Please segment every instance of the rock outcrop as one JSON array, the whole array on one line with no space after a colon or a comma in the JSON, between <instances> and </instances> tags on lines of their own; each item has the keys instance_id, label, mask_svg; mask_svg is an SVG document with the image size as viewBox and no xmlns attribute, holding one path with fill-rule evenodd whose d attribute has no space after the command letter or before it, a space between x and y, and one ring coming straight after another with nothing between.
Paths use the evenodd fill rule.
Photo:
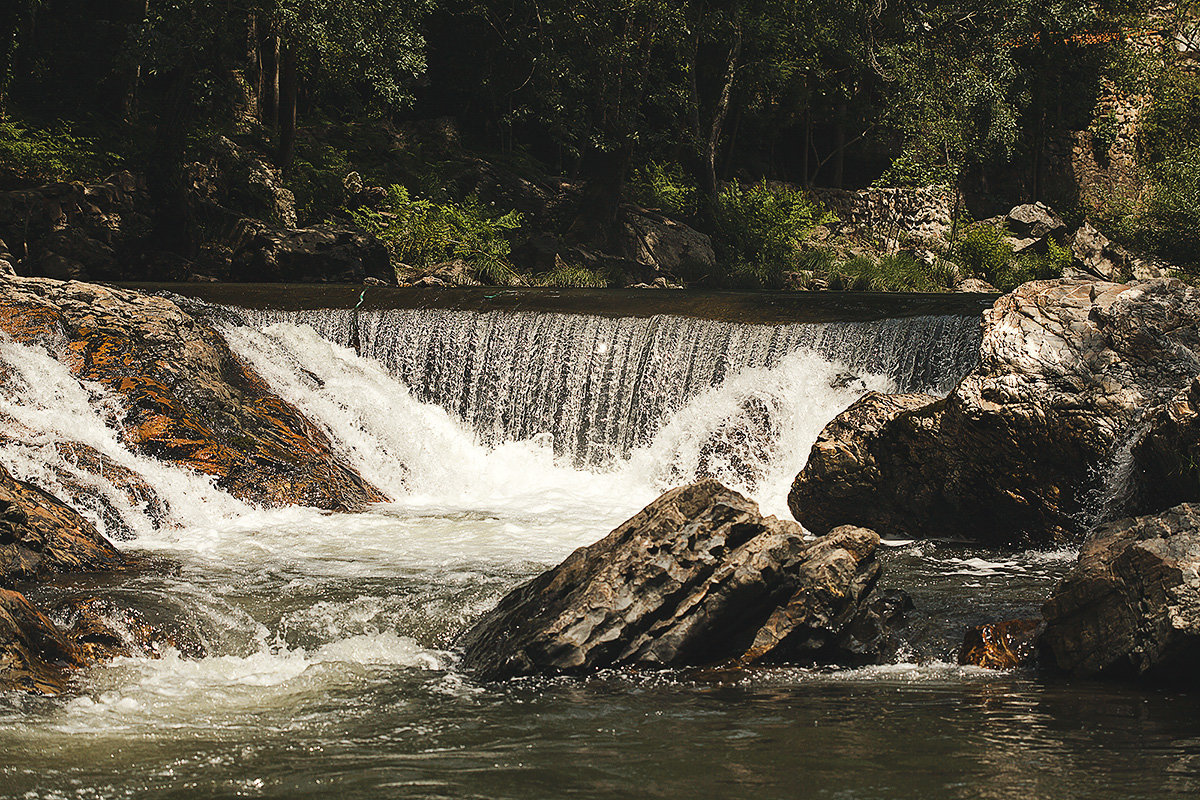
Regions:
<instances>
[{"instance_id":1,"label":"rock outcrop","mask_svg":"<svg viewBox=\"0 0 1200 800\"><path fill-rule=\"evenodd\" d=\"M13 478L6 469L0 466L0 690L18 689L45 694L61 692L69 671L86 663L87 655L39 609L13 588L19 585L63 574L105 571L122 567L126 560L85 518L52 496L28 483Z\"/></svg>"},{"instance_id":2,"label":"rock outcrop","mask_svg":"<svg viewBox=\"0 0 1200 800\"><path fill-rule=\"evenodd\" d=\"M907 607L903 601L871 595L881 570L874 557L878 536L867 529L844 527L815 542L805 540L797 524L761 516L755 503L709 479L667 492L598 543L577 550L560 565L511 592L459 639L465 666L487 680L532 674L574 672L621 666L659 668L734 662L866 663L879 658L891 626Z\"/></svg>"},{"instance_id":3,"label":"rock outcrop","mask_svg":"<svg viewBox=\"0 0 1200 800\"><path fill-rule=\"evenodd\" d=\"M1161 513L1122 520L1101 526L1083 547L1077 564L1054 591L1042 610L1047 624L1041 642L1050 662L1072 675L1194 681L1200 658L1200 505L1183 504Z\"/></svg>"},{"instance_id":4,"label":"rock outcrop","mask_svg":"<svg viewBox=\"0 0 1200 800\"><path fill-rule=\"evenodd\" d=\"M234 280L248 282L321 282L362 283L367 277L393 284L397 282L386 248L370 235L350 228L331 225L321 225L305 228L274 228L252 220L243 220L236 235L232 257L231 275Z\"/></svg>"},{"instance_id":5,"label":"rock outcrop","mask_svg":"<svg viewBox=\"0 0 1200 800\"><path fill-rule=\"evenodd\" d=\"M87 277L98 279L128 278L128 259L150 233L151 220L146 210L149 205L146 187L130 173L119 173L101 183L87 185L80 183L58 183L34 188L0 192L0 237L16 257L7 259L24 275L37 275L63 279Z\"/></svg>"},{"instance_id":6,"label":"rock outcrop","mask_svg":"<svg viewBox=\"0 0 1200 800\"><path fill-rule=\"evenodd\" d=\"M1079 539L1102 509L1095 508L1121 438L1145 412L1171 399L1200 374L1200 291L1177 280L1164 279L1130 285L1068 280L1031 282L1002 298L985 314L980 366L944 399L869 395L832 422L819 437L788 498L792 512L808 529L820 534L839 524L865 525L893 534L971 538L983 541L1053 543Z\"/></svg>"},{"instance_id":7,"label":"rock outcrop","mask_svg":"<svg viewBox=\"0 0 1200 800\"><path fill-rule=\"evenodd\" d=\"M0 690L21 690L41 694L57 694L63 690L69 672L85 664L84 657L67 636L43 613L18 592L0 588Z\"/></svg>"},{"instance_id":8,"label":"rock outcrop","mask_svg":"<svg viewBox=\"0 0 1200 800\"><path fill-rule=\"evenodd\" d=\"M124 563L123 557L84 517L52 496L30 484L16 479L0 465L0 586L12 586L19 581L45 577L52 574L102 571L117 568Z\"/></svg>"},{"instance_id":9,"label":"rock outcrop","mask_svg":"<svg viewBox=\"0 0 1200 800\"><path fill-rule=\"evenodd\" d=\"M88 284L12 277L0 282L0 329L21 343L43 346L82 380L92 381L123 400L119 421L126 443L136 451L215 476L217 484L237 497L266 506L301 504L334 510L349 510L386 498L337 457L327 436L295 408L270 391L266 384L234 356L219 334L168 299Z\"/></svg>"}]
</instances>

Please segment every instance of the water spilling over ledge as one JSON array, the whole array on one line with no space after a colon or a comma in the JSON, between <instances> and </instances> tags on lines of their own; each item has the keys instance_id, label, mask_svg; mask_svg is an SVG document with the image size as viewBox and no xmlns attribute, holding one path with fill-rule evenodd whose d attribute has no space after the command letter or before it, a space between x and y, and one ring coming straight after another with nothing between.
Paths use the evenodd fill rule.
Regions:
<instances>
[{"instance_id":1,"label":"water spilling over ledge","mask_svg":"<svg viewBox=\"0 0 1200 800\"><path fill-rule=\"evenodd\" d=\"M468 423L489 445L550 435L557 453L569 455L577 464L599 466L627 457L638 447L649 442L666 421L692 399L748 370L774 370L796 353L807 353L823 362L838 365L843 384L860 383L863 376L883 375L900 391L947 391L977 364L980 332L977 319L961 316L926 316L855 322L748 324L676 316L618 317L579 314L483 312L445 309L311 310L238 309L256 326L284 323L307 325L327 339L384 364L422 400L440 405Z\"/></svg>"}]
</instances>

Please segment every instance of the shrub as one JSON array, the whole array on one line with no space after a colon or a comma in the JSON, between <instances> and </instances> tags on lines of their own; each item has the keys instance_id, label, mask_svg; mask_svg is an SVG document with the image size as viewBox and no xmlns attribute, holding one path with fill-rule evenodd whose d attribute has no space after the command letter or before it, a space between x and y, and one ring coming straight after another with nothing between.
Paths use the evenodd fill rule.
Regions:
<instances>
[{"instance_id":1,"label":"shrub","mask_svg":"<svg viewBox=\"0 0 1200 800\"><path fill-rule=\"evenodd\" d=\"M1195 146L1157 165L1153 171L1146 202L1138 220L1141 238L1147 246L1191 275L1200 274L1200 146Z\"/></svg>"},{"instance_id":2,"label":"shrub","mask_svg":"<svg viewBox=\"0 0 1200 800\"><path fill-rule=\"evenodd\" d=\"M629 183L630 196L637 202L643 205L685 217L691 217L698 212L700 200L700 192L691 182L677 163L652 163L634 171Z\"/></svg>"},{"instance_id":3,"label":"shrub","mask_svg":"<svg viewBox=\"0 0 1200 800\"><path fill-rule=\"evenodd\" d=\"M345 192L343 184L346 175L353 170L348 153L331 145L320 143L301 148L289 171L288 186L295 196L297 216L301 224L325 219L341 206Z\"/></svg>"},{"instance_id":4,"label":"shrub","mask_svg":"<svg viewBox=\"0 0 1200 800\"><path fill-rule=\"evenodd\" d=\"M831 289L856 290L886 292L934 292L945 291L953 286L954 278L953 273L924 263L906 252L886 255L878 259L867 256L858 256L840 264L829 267L828 282Z\"/></svg>"},{"instance_id":5,"label":"shrub","mask_svg":"<svg viewBox=\"0 0 1200 800\"><path fill-rule=\"evenodd\" d=\"M118 155L102 151L95 140L74 135L65 127L51 131L25 127L12 120L0 122L0 180L26 184L42 183L59 180L73 180L90 181L99 180L115 171L121 161Z\"/></svg>"},{"instance_id":6,"label":"shrub","mask_svg":"<svg viewBox=\"0 0 1200 800\"><path fill-rule=\"evenodd\" d=\"M980 225L970 229L953 246L954 260L958 263L972 276L982 278L995 285L998 276L1008 269L1014 258L1014 251L998 228L988 225Z\"/></svg>"},{"instance_id":7,"label":"shrub","mask_svg":"<svg viewBox=\"0 0 1200 800\"><path fill-rule=\"evenodd\" d=\"M461 203L435 203L428 200L411 198L405 187L395 185L389 188L389 197L383 211L367 210L350 212L356 223L383 241L395 261L422 266L458 259L465 261L477 275L488 278L493 283L509 284L517 277L509 258L511 245L508 237L521 226L521 215L514 211L492 216L473 195Z\"/></svg>"},{"instance_id":8,"label":"shrub","mask_svg":"<svg viewBox=\"0 0 1200 800\"><path fill-rule=\"evenodd\" d=\"M784 273L796 266L798 255L797 247L808 232L831 217L801 191L782 186L769 186L765 181L745 187L738 183L731 183L719 193L714 211L714 243L721 261L729 268L729 283L740 286L777 288L782 285Z\"/></svg>"},{"instance_id":9,"label":"shrub","mask_svg":"<svg viewBox=\"0 0 1200 800\"><path fill-rule=\"evenodd\" d=\"M610 285L610 279L602 271L558 261L553 270L541 277L537 282L540 286L560 288L604 288Z\"/></svg>"}]
</instances>

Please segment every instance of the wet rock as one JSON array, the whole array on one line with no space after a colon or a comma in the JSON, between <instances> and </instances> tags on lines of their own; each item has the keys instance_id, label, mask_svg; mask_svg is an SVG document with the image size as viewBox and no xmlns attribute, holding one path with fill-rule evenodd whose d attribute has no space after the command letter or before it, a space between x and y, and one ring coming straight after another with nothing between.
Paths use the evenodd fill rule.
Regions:
<instances>
[{"instance_id":1,"label":"wet rock","mask_svg":"<svg viewBox=\"0 0 1200 800\"><path fill-rule=\"evenodd\" d=\"M992 669L1003 670L1032 667L1036 665L1038 640L1043 624L1041 620L1029 620L1019 619L977 626L968 630L958 655L958 663Z\"/></svg>"},{"instance_id":2,"label":"wet rock","mask_svg":"<svg viewBox=\"0 0 1200 800\"><path fill-rule=\"evenodd\" d=\"M360 283L369 276L393 284L396 280L387 251L379 241L361 231L332 225L322 225L305 228L273 228L248 218L240 223L232 254L232 276L235 280L251 282L323 282Z\"/></svg>"},{"instance_id":3,"label":"wet rock","mask_svg":"<svg viewBox=\"0 0 1200 800\"><path fill-rule=\"evenodd\" d=\"M134 534L125 521L120 501L124 500L130 507L142 509L147 517L157 526L167 518L168 508L157 492L142 476L89 446L78 442L57 442L54 446L62 458L67 468L60 467L58 463L48 462L44 466L54 473L59 487L56 492L74 508L95 513L103 523L105 532L113 539L132 539ZM99 476L121 496L117 498L97 490L91 476Z\"/></svg>"},{"instance_id":4,"label":"wet rock","mask_svg":"<svg viewBox=\"0 0 1200 800\"><path fill-rule=\"evenodd\" d=\"M1054 664L1070 674L1194 682L1200 660L1200 505L1182 504L1162 513L1121 520L1101 526L1082 548L1078 563L1056 588L1042 610L1047 622L1042 644Z\"/></svg>"},{"instance_id":5,"label":"wet rock","mask_svg":"<svg viewBox=\"0 0 1200 800\"><path fill-rule=\"evenodd\" d=\"M124 400L119 422L126 442L133 450L214 476L218 485L240 498L268 506L300 504L335 510L355 509L386 498L337 457L327 436L292 406L271 392L267 385L233 355L219 334L165 298L80 283L63 283L42 279L10 278L0 282L0 328L19 342L44 347L82 380L93 381Z\"/></svg>"},{"instance_id":6,"label":"wet rock","mask_svg":"<svg viewBox=\"0 0 1200 800\"><path fill-rule=\"evenodd\" d=\"M0 690L21 690L39 694L54 695L62 691L71 670L84 665L85 659L74 644L49 618L35 607L19 592L0 588Z\"/></svg>"},{"instance_id":7,"label":"wet rock","mask_svg":"<svg viewBox=\"0 0 1200 800\"><path fill-rule=\"evenodd\" d=\"M890 534L968 538L992 542L1056 544L1081 538L1098 509L1094 507L1112 473L1113 458L1122 437L1147 410L1168 401L1200 373L1200 291L1178 281L1166 279L1127 285L1067 280L1031 282L1002 298L985 315L980 367L943 400L868 396L835 419L820 436L788 499L793 515L817 534L843 523L865 525Z\"/></svg>"},{"instance_id":8,"label":"wet rock","mask_svg":"<svg viewBox=\"0 0 1200 800\"><path fill-rule=\"evenodd\" d=\"M921 394L890 395L870 391L839 415L821 432L811 451L808 461L789 493L789 508L807 529L822 534L846 520L865 527L908 535L913 507L935 513L938 504L925 495L932 491L921 449L940 417L942 402L936 396Z\"/></svg>"},{"instance_id":9,"label":"wet rock","mask_svg":"<svg viewBox=\"0 0 1200 800\"><path fill-rule=\"evenodd\" d=\"M49 494L26 482L18 480L0 466L0 586L12 586L18 581L35 579L58 573L92 572L114 569L125 563L123 557L84 517Z\"/></svg>"},{"instance_id":10,"label":"wet rock","mask_svg":"<svg viewBox=\"0 0 1200 800\"><path fill-rule=\"evenodd\" d=\"M95 663L123 656L159 657L168 649L173 649L190 658L204 657L205 647L193 637L188 635L177 625L166 625L139 610L106 598L84 596L70 598L53 605L50 617L60 619L60 629L86 663Z\"/></svg>"},{"instance_id":11,"label":"wet rock","mask_svg":"<svg viewBox=\"0 0 1200 800\"><path fill-rule=\"evenodd\" d=\"M855 622L868 603L881 570L874 556L879 537L869 530L843 526L820 540L807 542L796 524L760 515L755 503L709 479L667 492L595 545L578 549L561 564L510 593L460 638L465 666L486 679L624 666L655 668L735 662L859 663L880 657L871 647L883 638L870 636L872 621ZM875 611L874 621L895 618Z\"/></svg>"}]
</instances>

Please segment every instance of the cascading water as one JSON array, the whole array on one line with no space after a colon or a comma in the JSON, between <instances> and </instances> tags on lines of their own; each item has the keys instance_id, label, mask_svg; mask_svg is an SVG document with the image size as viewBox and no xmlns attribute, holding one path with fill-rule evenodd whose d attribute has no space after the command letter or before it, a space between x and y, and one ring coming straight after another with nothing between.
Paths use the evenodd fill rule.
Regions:
<instances>
[{"instance_id":1,"label":"cascading water","mask_svg":"<svg viewBox=\"0 0 1200 800\"><path fill-rule=\"evenodd\" d=\"M485 313L436 309L401 309L381 311L244 311L256 325L284 322L308 325L330 341L347 346L356 343L360 352L386 366L421 399L441 406L468 422L487 445L549 435L558 454L569 456L578 466L604 466L646 444L670 417L694 397L749 369L773 369L797 352L809 353L815 370L839 363L841 371L887 377L898 391L947 391L977 363L980 332L977 320L967 317L922 317L863 322L778 325L737 324L679 317L622 318L542 313Z\"/></svg>"},{"instance_id":2,"label":"cascading water","mask_svg":"<svg viewBox=\"0 0 1200 800\"><path fill-rule=\"evenodd\" d=\"M929 542L889 548L882 555L889 581L910 588L921 611L909 664L834 673L788 670L712 678L673 674L479 686L455 672L454 636L507 590L604 534L666 488L709 473L755 497L771 513L786 513L786 490L823 425L867 389L945 390L972 366L979 332L972 318L936 318L771 327L662 317L647 319L438 311L316 312L246 312L256 325L221 327L233 350L328 434L345 459L395 501L349 516L304 509L258 510L227 495L202 476L132 454L114 429L118 400L78 381L46 351L0 340L0 460L16 474L69 498L102 525L116 513L124 548L151 554L153 566L120 579L53 590L117 594L125 604L187 617L207 655L126 658L84 672L68 700L40 705L0 696L0 798L196 794L304 797L722 796L743 794L749 780L757 797L794 797L794 774L816 777L829 796L962 798L988 785L1000 796L1031 795L1024 780L1031 771L1054 798L1065 796L1055 769L1037 766L999 775L992 761L1027 764L1029 752L1046 752L1090 775L1101 751L1151 759L1146 775L1163 775L1180 755L1137 726L1147 713L1141 703L1107 703L1104 693L1066 698L1014 676L984 675L946 663L966 625L980 622L963 589L986 595L989 612L1028 614L1071 559L1071 553L1005 553ZM898 762L919 776L956 764L953 783L894 784ZM1101 718L1105 746L1077 740L1080 708ZM875 767L831 768L831 752L872 752ZM132 500L113 467L138 477L154 493L154 502ZM1098 779L1085 787L1095 799L1144 796ZM1069 733L1059 733L1057 703L1070 710ZM104 460L82 458L63 443L85 445ZM1127 706L1138 708L1133 723L1112 716ZM357 324L360 354L347 346Z\"/></svg>"}]
</instances>

